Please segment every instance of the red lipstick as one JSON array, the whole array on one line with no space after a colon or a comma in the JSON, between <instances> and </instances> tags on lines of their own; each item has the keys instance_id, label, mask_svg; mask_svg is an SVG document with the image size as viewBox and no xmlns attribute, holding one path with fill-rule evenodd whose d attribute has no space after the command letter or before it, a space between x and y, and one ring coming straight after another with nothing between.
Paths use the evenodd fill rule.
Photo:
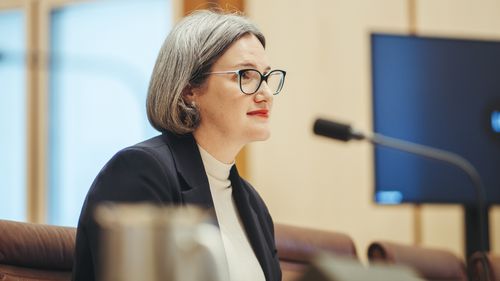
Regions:
<instances>
[{"instance_id":1,"label":"red lipstick","mask_svg":"<svg viewBox=\"0 0 500 281\"><path fill-rule=\"evenodd\" d=\"M268 118L269 116L268 112L270 112L266 109L258 109L260 110L256 110L248 112L247 115L254 116L258 116Z\"/></svg>"}]
</instances>

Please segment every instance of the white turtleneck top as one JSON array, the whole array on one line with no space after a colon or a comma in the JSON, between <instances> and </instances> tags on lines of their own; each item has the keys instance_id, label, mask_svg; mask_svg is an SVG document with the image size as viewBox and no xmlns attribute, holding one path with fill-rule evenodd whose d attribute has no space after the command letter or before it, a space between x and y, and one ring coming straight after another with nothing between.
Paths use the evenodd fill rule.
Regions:
<instances>
[{"instance_id":1,"label":"white turtleneck top","mask_svg":"<svg viewBox=\"0 0 500 281\"><path fill-rule=\"evenodd\" d=\"M227 164L219 161L198 145L198 146L208 179L217 219L228 264L230 281L264 281L265 277L261 267L250 244L232 197L232 187L229 178L230 169L235 163Z\"/></svg>"}]
</instances>

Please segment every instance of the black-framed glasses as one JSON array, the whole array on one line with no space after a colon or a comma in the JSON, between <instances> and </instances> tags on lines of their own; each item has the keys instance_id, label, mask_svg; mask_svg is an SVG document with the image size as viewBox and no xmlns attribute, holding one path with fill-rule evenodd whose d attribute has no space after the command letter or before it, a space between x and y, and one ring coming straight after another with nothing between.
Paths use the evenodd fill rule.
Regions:
<instances>
[{"instance_id":1,"label":"black-framed glasses","mask_svg":"<svg viewBox=\"0 0 500 281\"><path fill-rule=\"evenodd\" d=\"M263 81L265 81L270 89L273 95L277 95L282 89L285 81L286 71L280 70L272 70L264 75L256 69L240 69L242 70L223 71L209 72L205 74L236 74L238 77L238 82L242 93L249 95L256 93L259 89Z\"/></svg>"}]
</instances>

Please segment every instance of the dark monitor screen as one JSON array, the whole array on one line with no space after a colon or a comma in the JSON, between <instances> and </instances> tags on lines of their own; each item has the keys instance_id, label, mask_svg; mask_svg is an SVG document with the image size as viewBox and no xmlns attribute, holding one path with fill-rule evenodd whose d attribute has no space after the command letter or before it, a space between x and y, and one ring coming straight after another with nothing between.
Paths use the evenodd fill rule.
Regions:
<instances>
[{"instance_id":1,"label":"dark monitor screen","mask_svg":"<svg viewBox=\"0 0 500 281\"><path fill-rule=\"evenodd\" d=\"M381 34L372 34L371 39L373 102L373 123L374 131L381 134L457 153L471 162L478 171L484 183L487 204L500 204L500 42L475 40L452 39ZM375 202L382 204L417 203L457 203L470 204L475 202L476 196L473 185L465 173L457 168L448 164L377 146L374 150L375 178Z\"/></svg>"}]
</instances>

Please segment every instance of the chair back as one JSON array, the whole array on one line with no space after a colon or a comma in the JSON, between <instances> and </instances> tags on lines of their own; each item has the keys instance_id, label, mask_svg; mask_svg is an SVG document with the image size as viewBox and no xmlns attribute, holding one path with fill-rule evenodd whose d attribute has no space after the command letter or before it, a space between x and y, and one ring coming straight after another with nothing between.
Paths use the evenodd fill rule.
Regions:
<instances>
[{"instance_id":1,"label":"chair back","mask_svg":"<svg viewBox=\"0 0 500 281\"><path fill-rule=\"evenodd\" d=\"M277 248L284 281L298 280L306 270L313 257L320 252L326 252L348 258L357 259L356 249L352 239L348 236L341 233L281 224L275 224L275 232Z\"/></svg>"},{"instance_id":2,"label":"chair back","mask_svg":"<svg viewBox=\"0 0 500 281\"><path fill-rule=\"evenodd\" d=\"M65 281L71 279L76 232L75 228L56 226L0 220L0 280L17 280L30 281L34 280L55 281Z\"/></svg>"},{"instance_id":3,"label":"chair back","mask_svg":"<svg viewBox=\"0 0 500 281\"><path fill-rule=\"evenodd\" d=\"M417 246L406 245L390 242L375 242L370 245L368 249L368 258L371 263L383 262L381 263L404 265L413 268L423 278L427 280L454 281L467 281L467 275L465 265L463 261L449 251L436 249L430 249Z\"/></svg>"},{"instance_id":4,"label":"chair back","mask_svg":"<svg viewBox=\"0 0 500 281\"><path fill-rule=\"evenodd\" d=\"M477 252L473 254L469 260L468 267L471 281L480 281L484 280L495 281L500 281L500 256L496 256L490 253L486 255L486 265L483 258L483 254L481 252ZM489 279L486 278L488 272L489 274ZM488 266L488 269L486 270L485 266Z\"/></svg>"}]
</instances>

